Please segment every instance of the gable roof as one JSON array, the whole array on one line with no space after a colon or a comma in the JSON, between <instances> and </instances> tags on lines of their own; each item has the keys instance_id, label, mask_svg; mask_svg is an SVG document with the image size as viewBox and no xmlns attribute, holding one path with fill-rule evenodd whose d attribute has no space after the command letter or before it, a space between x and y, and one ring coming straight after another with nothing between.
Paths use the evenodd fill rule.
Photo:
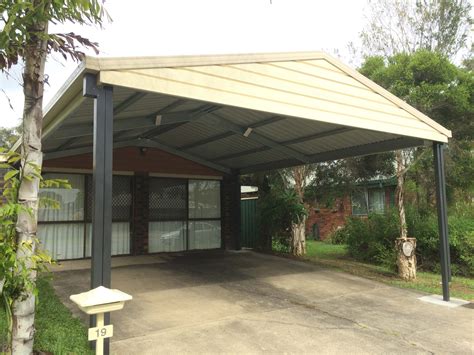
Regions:
<instances>
[{"instance_id":1,"label":"gable roof","mask_svg":"<svg viewBox=\"0 0 474 355\"><path fill-rule=\"evenodd\" d=\"M257 168L286 166L297 163L327 160L419 145L426 141L447 142L452 133L428 117L338 60L322 52L303 52L298 53L248 54L200 56L105 58L87 57L67 81L45 110L43 136L48 151L64 149L64 134L54 137L59 126L72 127L91 124L91 101L82 97L82 78L85 73L96 73L101 84L115 86L114 103L117 121L130 120L125 136L139 140L149 129L156 129L155 120L157 113L183 111L194 112L207 104L199 120L190 122L160 136L157 144L177 150L193 145L194 152L202 158L214 160L216 150L226 150L231 158L222 160L223 164L232 168L252 170ZM65 146L70 147L82 147L92 142L84 138ZM225 135L229 130L238 135L230 138ZM251 132L250 137L243 135L245 131ZM213 138L220 140L219 145Z\"/></svg>"}]
</instances>

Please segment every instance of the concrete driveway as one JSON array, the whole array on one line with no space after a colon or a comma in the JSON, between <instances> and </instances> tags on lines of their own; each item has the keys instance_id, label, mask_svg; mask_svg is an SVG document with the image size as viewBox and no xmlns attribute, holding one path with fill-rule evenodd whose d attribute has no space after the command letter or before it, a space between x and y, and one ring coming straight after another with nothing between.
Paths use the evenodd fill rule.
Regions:
<instances>
[{"instance_id":1,"label":"concrete driveway","mask_svg":"<svg viewBox=\"0 0 474 355\"><path fill-rule=\"evenodd\" d=\"M121 257L113 259L112 286L132 294L134 298L124 309L113 314L114 334L110 348L113 354L208 353L440 353L474 354L474 310L469 307L449 308L421 302L419 293L395 288L340 272L324 269L304 263L250 252L209 252L184 255L164 256ZM88 261L63 263L55 272L55 287L60 296L76 315L80 314L68 300L69 295L87 290L89 285Z\"/></svg>"}]
</instances>

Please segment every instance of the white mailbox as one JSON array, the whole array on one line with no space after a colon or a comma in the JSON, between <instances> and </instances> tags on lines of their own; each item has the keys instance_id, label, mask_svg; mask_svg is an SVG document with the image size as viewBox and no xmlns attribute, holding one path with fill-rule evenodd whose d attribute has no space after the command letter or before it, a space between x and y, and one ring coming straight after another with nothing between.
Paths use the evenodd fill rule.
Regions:
<instances>
[{"instance_id":1,"label":"white mailbox","mask_svg":"<svg viewBox=\"0 0 474 355\"><path fill-rule=\"evenodd\" d=\"M93 328L89 328L88 339L90 341L96 340L96 354L102 355L103 353L104 338L109 338L113 336L113 325L104 325L104 313L106 313L122 309L126 301L132 300L132 296L117 289L111 289L101 286L98 287L86 292L70 296L70 300L77 304L80 309L87 314L92 315L97 315L96 327Z\"/></svg>"}]
</instances>

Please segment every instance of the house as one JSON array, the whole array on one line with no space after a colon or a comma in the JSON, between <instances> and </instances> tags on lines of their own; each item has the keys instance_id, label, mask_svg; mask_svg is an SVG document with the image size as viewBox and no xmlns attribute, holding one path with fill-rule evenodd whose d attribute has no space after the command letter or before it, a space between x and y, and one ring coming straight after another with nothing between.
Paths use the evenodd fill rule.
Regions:
<instances>
[{"instance_id":1,"label":"house","mask_svg":"<svg viewBox=\"0 0 474 355\"><path fill-rule=\"evenodd\" d=\"M331 207L311 206L309 210L309 214L306 223L306 232L309 239L323 240L327 238L336 230L344 225L347 218L351 216L360 217L366 217L370 213L383 213L395 205L395 198L396 182L395 178L381 178L358 183L352 191L339 198L335 198Z\"/></svg>"}]
</instances>

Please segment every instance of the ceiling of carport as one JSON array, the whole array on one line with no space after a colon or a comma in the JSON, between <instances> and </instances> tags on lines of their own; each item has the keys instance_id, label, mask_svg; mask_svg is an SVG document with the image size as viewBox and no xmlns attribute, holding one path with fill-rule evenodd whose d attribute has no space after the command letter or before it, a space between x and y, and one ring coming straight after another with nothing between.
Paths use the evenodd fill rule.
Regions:
<instances>
[{"instance_id":1,"label":"ceiling of carport","mask_svg":"<svg viewBox=\"0 0 474 355\"><path fill-rule=\"evenodd\" d=\"M101 79L119 80L118 72L129 76L134 73L129 86L114 85L114 142L119 145L154 146L225 171L232 169L248 172L373 153L423 144L428 139L446 141L450 133L412 108L408 111L400 102L387 100L376 86L366 86L356 74L344 72L328 56L301 54L303 66L298 66L298 54L291 54L290 58L269 56L265 61L260 57L242 59L235 58L231 73L235 75L235 66L244 71L248 63L253 76L267 80L270 74L285 73L286 77L272 77L271 82L291 82L288 103L284 102L286 90L264 88L260 91L261 84L230 79L227 87L219 88L226 93L212 94L216 84L226 85L225 77L216 81L215 76L226 73L233 58L226 57L221 64L207 64L217 62L216 58L204 59L192 70L187 69L196 58L178 57L175 62L185 61L186 67L183 75L182 66L169 64L165 72L159 71L173 59L155 58L149 66L156 69L115 70L112 62L97 69L85 62L49 109L44 121L48 124L43 144L47 159L90 151L92 146L93 100L81 99L77 92L83 73L92 71L98 73ZM177 77L189 78L190 82L201 78L206 89L195 88L195 84L184 82L174 88L174 82L163 84L163 89L147 86L138 80L146 72L159 81L165 73L169 82L174 68ZM255 102L245 98L245 88L255 90L254 94L262 103L260 109L250 108ZM335 99L346 95L350 98L357 94L358 109L344 102L333 103ZM321 83L346 92L334 92L326 99L324 88L320 88ZM321 105L341 113L346 119L331 120L335 112L325 113ZM297 106L303 104L314 107L315 113L310 117L298 117L297 113L311 114L310 110ZM242 106L238 106L233 97L242 94ZM398 118L401 127L406 126L406 136L395 124ZM317 61L310 65L304 61L317 56ZM377 114L382 108L388 112L380 113L380 127L377 121ZM127 59L121 59L114 65L119 68ZM366 110L369 120L358 118ZM308 72L304 78L300 69L307 67ZM256 72L262 62L266 64L260 73ZM312 87L309 81L312 77L317 80ZM306 81L300 85L296 83L298 78ZM295 115L288 115L294 105ZM275 98L282 99L281 103L274 103ZM352 110L358 110L352 120ZM74 98L65 104L66 98ZM301 94L301 100L295 92ZM367 107L360 106L365 102Z\"/></svg>"}]
</instances>

